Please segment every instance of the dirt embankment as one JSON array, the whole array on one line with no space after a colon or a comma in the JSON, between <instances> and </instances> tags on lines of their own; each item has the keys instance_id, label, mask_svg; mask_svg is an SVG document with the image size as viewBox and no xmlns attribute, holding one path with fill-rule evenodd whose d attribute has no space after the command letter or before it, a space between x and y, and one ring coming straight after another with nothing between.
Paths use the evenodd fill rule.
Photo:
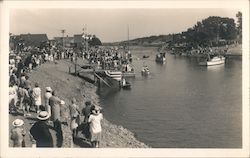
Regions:
<instances>
[{"instance_id":1,"label":"dirt embankment","mask_svg":"<svg viewBox=\"0 0 250 158\"><path fill-rule=\"evenodd\" d=\"M70 66L73 67L73 64L67 60L62 60L57 62L57 64L52 63L48 63L41 65L38 69L33 71L29 76L32 83L38 82L43 94L45 93L45 87L50 86L54 90L56 90L58 95L60 99L64 100L66 104L62 109L62 121L70 123L69 110L68 106L69 106L73 97L76 97L78 105L82 108L84 107L84 102L87 100L91 100L95 104L99 105L99 98L96 93L96 87L80 78L69 74L68 71ZM148 146L143 143L138 141L134 136L134 134L121 126L113 125L108 121L104 119L102 123L103 132L102 133L102 140L99 147L106 147L117 148L115 147L124 148L147 148ZM66 125L63 125L64 140L63 147L79 147L78 145L72 144L72 139L70 127ZM35 119L27 119L20 116L10 116L10 125L11 121L18 117L25 120L26 127L28 131ZM31 146L31 143L28 138L26 138L27 146ZM32 117L36 117L34 113L33 112ZM45 100L42 98L43 102Z\"/></svg>"}]
</instances>

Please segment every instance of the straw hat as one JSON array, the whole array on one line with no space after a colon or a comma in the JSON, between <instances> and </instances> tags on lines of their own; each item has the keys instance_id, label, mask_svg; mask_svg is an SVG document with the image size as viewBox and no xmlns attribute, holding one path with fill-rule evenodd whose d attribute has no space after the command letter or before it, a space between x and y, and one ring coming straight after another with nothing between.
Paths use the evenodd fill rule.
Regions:
<instances>
[{"instance_id":1,"label":"straw hat","mask_svg":"<svg viewBox=\"0 0 250 158\"><path fill-rule=\"evenodd\" d=\"M46 91L52 92L50 91L52 91L51 87L46 87Z\"/></svg>"},{"instance_id":2,"label":"straw hat","mask_svg":"<svg viewBox=\"0 0 250 158\"><path fill-rule=\"evenodd\" d=\"M12 124L14 127L18 127L23 125L24 123L24 121L20 119L17 119L13 121Z\"/></svg>"},{"instance_id":3,"label":"straw hat","mask_svg":"<svg viewBox=\"0 0 250 158\"><path fill-rule=\"evenodd\" d=\"M97 111L99 111L103 108L99 107L101 106L95 105L95 110Z\"/></svg>"},{"instance_id":4,"label":"straw hat","mask_svg":"<svg viewBox=\"0 0 250 158\"><path fill-rule=\"evenodd\" d=\"M99 114L102 108L99 106L95 105L94 109L92 111L93 114Z\"/></svg>"},{"instance_id":5,"label":"straw hat","mask_svg":"<svg viewBox=\"0 0 250 158\"><path fill-rule=\"evenodd\" d=\"M48 112L46 111L41 111L37 117L39 120L47 120L50 116Z\"/></svg>"},{"instance_id":6,"label":"straw hat","mask_svg":"<svg viewBox=\"0 0 250 158\"><path fill-rule=\"evenodd\" d=\"M65 103L62 99L60 103L62 105L64 105Z\"/></svg>"}]
</instances>

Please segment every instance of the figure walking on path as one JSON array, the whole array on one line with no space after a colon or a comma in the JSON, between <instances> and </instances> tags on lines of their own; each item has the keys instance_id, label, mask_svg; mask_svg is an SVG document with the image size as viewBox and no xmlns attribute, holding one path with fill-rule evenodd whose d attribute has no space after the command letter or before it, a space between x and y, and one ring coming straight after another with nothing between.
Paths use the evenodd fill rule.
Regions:
<instances>
[{"instance_id":1,"label":"figure walking on path","mask_svg":"<svg viewBox=\"0 0 250 158\"><path fill-rule=\"evenodd\" d=\"M39 113L41 108L42 103L41 98L41 90L38 84L39 83L35 83L35 88L33 88L32 95L35 107L37 113ZM43 112L45 109L46 108L42 108Z\"/></svg>"},{"instance_id":2,"label":"figure walking on path","mask_svg":"<svg viewBox=\"0 0 250 158\"><path fill-rule=\"evenodd\" d=\"M18 94L19 92L19 101L20 105L19 103L20 108L19 106L20 110L24 111L23 112L23 116L28 116L32 115L30 113L30 98L29 94L27 90L21 86L19 88ZM28 113L25 113L25 109L27 112Z\"/></svg>"}]
</instances>

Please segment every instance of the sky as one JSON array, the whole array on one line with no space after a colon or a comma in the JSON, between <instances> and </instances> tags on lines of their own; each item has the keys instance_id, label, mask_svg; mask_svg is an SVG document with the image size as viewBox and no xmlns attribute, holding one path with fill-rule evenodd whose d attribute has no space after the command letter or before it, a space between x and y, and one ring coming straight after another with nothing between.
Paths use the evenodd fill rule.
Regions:
<instances>
[{"instance_id":1,"label":"sky","mask_svg":"<svg viewBox=\"0 0 250 158\"><path fill-rule=\"evenodd\" d=\"M15 35L29 33L33 34L46 33L50 39L62 36L61 29L66 29L65 35L72 36L75 34L80 34L83 32L83 28L87 28L87 33L96 35L103 42L111 42L127 40L128 38L128 27L129 29L129 39L149 36L154 35L163 35L185 31L189 28L194 26L197 22L210 16L217 16L234 18L236 23L236 14L239 10L229 9L163 9L85 9L32 9L29 8L25 9L12 9L10 12L10 33L15 34Z\"/></svg>"}]
</instances>

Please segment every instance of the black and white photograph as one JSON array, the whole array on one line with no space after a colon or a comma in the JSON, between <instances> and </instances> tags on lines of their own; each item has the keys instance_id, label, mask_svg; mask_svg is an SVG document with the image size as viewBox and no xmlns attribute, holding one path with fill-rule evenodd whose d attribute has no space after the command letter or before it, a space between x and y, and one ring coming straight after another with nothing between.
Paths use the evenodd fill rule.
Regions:
<instances>
[{"instance_id":1,"label":"black and white photograph","mask_svg":"<svg viewBox=\"0 0 250 158\"><path fill-rule=\"evenodd\" d=\"M1 111L4 137L0 143L5 152L18 151L28 153L32 150L36 153L35 157L46 157L40 150L56 151L54 158L59 155L69 157L76 151L87 154L78 155L78 157L93 157L92 151L95 157L109 156L101 152L108 153L112 158L118 153L117 157L167 157L169 153L173 157L189 157L193 152L196 156L209 157L249 157L249 16L249 2L242 0L237 3L233 1L212 2L196 3L192 1L186 7L187 2L152 1L106 2L84 2L54 1L51 6L49 2L31 2L19 3L3 1L2 5L3 11L7 16L1 20L8 24L1 24L3 33L1 55L1 85L1 104L5 106ZM2 157L9 157L2 149ZM137 150L135 154L131 153L133 149ZM16 153L11 157L21 156Z\"/></svg>"}]
</instances>

